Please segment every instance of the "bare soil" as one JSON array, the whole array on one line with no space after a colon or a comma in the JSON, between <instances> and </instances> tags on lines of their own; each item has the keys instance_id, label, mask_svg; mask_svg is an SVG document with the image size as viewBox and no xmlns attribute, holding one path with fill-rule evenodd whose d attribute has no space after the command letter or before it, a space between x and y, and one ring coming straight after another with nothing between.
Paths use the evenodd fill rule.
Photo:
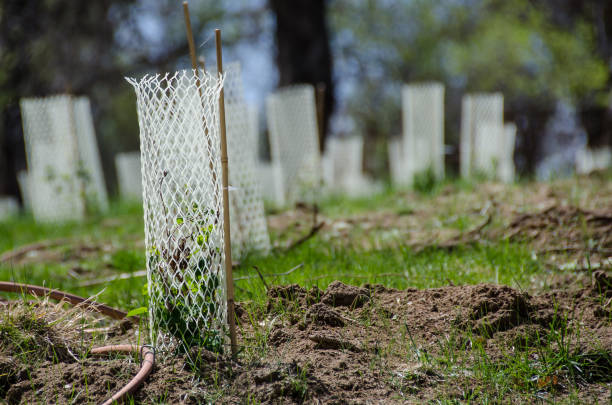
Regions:
<instances>
[{"instance_id":1,"label":"bare soil","mask_svg":"<svg viewBox=\"0 0 612 405\"><path fill-rule=\"evenodd\" d=\"M296 285L274 287L269 292L268 306L253 323L249 318L244 305L238 307L241 347L252 356L244 355L239 362L207 352L201 354L200 364L188 364L180 357L159 359L154 372L134 398L136 402L195 403L206 401L244 404L245 399L265 403L417 403L438 398L473 399L486 395L495 395L495 387L482 383L474 370L479 359L501 362L514 350L535 350L544 343L540 340L555 322L563 322L569 330L580 325L581 337L571 347L583 356L592 356L591 369L583 370L579 380L580 394L586 402L606 402L609 397L612 378L612 275L596 271L589 285L559 288L539 295L531 295L506 286L490 285L453 286L424 290L410 289L399 291L378 285L350 286L335 281L324 291L317 289L306 290ZM14 352L0 351L0 367L3 371L2 390L7 403L96 403L102 401L128 381L138 370L137 360L129 358L99 359L83 358L87 346L74 337L68 340L64 338L56 346L70 342L75 346L67 349L76 356L45 356L34 366L23 362ZM566 398L574 381L567 373L559 372L551 376L532 376L539 390L524 387L526 392L549 400ZM441 363L450 344L465 360L462 372L450 373ZM134 341L135 331L116 328L113 340ZM507 396L508 402L521 402L530 397L523 392ZM1 334L0 348L9 348L10 338ZM52 339L53 326L40 327Z\"/></svg>"},{"instance_id":2,"label":"bare soil","mask_svg":"<svg viewBox=\"0 0 612 405\"><path fill-rule=\"evenodd\" d=\"M134 396L134 403L266 403L275 404L418 403L441 400L511 403L558 401L607 404L612 396L612 216L612 184L597 183L576 196L570 183L556 187L536 185L510 189L490 184L478 194L443 191L434 204L410 193L397 198L410 200L411 210L384 209L378 212L332 218L317 216L327 224L319 232L331 242L367 249L396 244L444 248L501 239L525 241L554 268L568 271L557 272L546 290L528 285L525 291L501 285L450 285L442 288L394 290L380 285L348 286L336 280L325 289L305 289L297 285L270 287L266 306L246 302L237 304L240 352L239 360L200 350L195 364L180 356L158 356L154 372ZM89 348L105 344L138 342L139 328L115 322L98 334L87 333L79 323L66 326L67 319L78 319L65 307L55 306L53 311L34 312L35 316L20 318L15 315L28 312L31 302L0 302L0 403L101 403L133 377L139 368L138 359L127 356L111 358L90 358ZM278 248L284 248L307 234L313 223L311 210L300 208L270 217L270 229L282 235ZM103 254L106 250L98 247L73 250L78 257ZM462 230L454 225L460 215L466 216L470 226ZM545 356L558 353L557 363L547 371ZM501 382L510 387L501 398L497 395ZM102 326L91 320L84 329ZM44 260L63 260L55 253ZM525 364L512 366L519 357ZM38 261L33 255L25 260Z\"/></svg>"}]
</instances>

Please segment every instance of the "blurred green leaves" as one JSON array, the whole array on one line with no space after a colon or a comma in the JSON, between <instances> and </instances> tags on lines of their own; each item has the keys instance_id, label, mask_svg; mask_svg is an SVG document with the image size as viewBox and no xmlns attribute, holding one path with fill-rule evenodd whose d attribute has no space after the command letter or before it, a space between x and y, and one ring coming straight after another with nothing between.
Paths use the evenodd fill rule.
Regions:
<instances>
[{"instance_id":1,"label":"blurred green leaves","mask_svg":"<svg viewBox=\"0 0 612 405\"><path fill-rule=\"evenodd\" d=\"M335 0L330 6L330 22L335 32L336 65L355 73L346 86L350 94L346 108L347 112L355 117L360 130L368 135L374 128L387 136L399 132L401 126L399 110L400 99L398 86L404 82L437 80L445 83L455 94L472 91L502 91L507 100L533 98L546 100L565 99L571 102L587 97L604 100L608 90L609 71L605 61L597 51L593 23L575 15L566 16L572 23L561 26L553 18L553 3L518 0L411 0L365 1Z\"/></svg>"},{"instance_id":2,"label":"blurred green leaves","mask_svg":"<svg viewBox=\"0 0 612 405\"><path fill-rule=\"evenodd\" d=\"M495 1L487 0L488 4L474 30L463 39L451 40L448 49L448 75L465 77L467 89L474 91L502 90L507 97L527 96L574 100L585 96L590 93L604 88L608 79L608 70L606 64L596 53L593 29L586 21L578 20L571 31L551 23L546 11L525 0L499 3Z\"/></svg>"}]
</instances>

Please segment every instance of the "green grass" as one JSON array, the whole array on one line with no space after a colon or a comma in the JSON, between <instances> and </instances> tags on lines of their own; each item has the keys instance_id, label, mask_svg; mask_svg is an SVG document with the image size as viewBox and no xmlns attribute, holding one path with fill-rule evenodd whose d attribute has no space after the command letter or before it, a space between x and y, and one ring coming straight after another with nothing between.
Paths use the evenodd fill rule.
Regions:
<instances>
[{"instance_id":1,"label":"green grass","mask_svg":"<svg viewBox=\"0 0 612 405\"><path fill-rule=\"evenodd\" d=\"M81 244L100 244L110 246L113 251L100 253L83 260L76 259L78 267L87 271L89 277L95 277L105 268L110 267L118 272L128 272L145 268L144 249L141 251L132 246L133 242L144 239L144 230L142 208L136 204L122 204L114 203L107 214L89 217L83 222L56 224L37 224L30 215L24 215L7 222L0 222L0 253L17 247L35 242L66 238L70 242L59 249L63 254L63 258L69 259L76 247ZM137 278L117 281L109 284L86 288L77 287L83 280L70 273L76 260L57 261L53 261L24 265L0 264L0 281L14 281L56 288L84 296L99 295L98 299L124 309L136 308L145 304L142 289L144 278Z\"/></svg>"},{"instance_id":2,"label":"green grass","mask_svg":"<svg viewBox=\"0 0 612 405\"><path fill-rule=\"evenodd\" d=\"M337 280L356 285L378 283L389 287L401 289L408 287L429 288L455 284L497 283L518 286L528 283L532 276L542 270L541 264L532 258L530 250L523 245L504 242L488 245L477 245L473 247L460 247L450 252L433 247L418 253L407 247L393 248L365 252L333 246L317 237L288 253L277 253L264 257L247 257L235 272L238 299L260 299L264 293L264 287L253 266L258 266L268 284L288 284L297 283L304 287L318 286L323 289L332 281ZM286 272L298 265L302 266L288 275L276 277L271 275Z\"/></svg>"},{"instance_id":3,"label":"green grass","mask_svg":"<svg viewBox=\"0 0 612 405\"><path fill-rule=\"evenodd\" d=\"M462 245L450 250L432 246L420 252L398 241L391 246L375 250L363 250L349 247L319 234L289 252L278 248L267 256L252 255L242 259L234 272L237 301L252 301L247 307L254 334L247 338L244 358L254 360L263 357L270 348L267 341L269 330L256 325L265 317L266 287L253 267L259 268L267 285L296 284L309 288L316 286L322 289L335 280L355 285L379 284L398 289L410 287L424 288L483 283L505 284L524 290L546 275L548 269L526 244L503 240L471 245ZM581 383L605 380L612 370L612 361L609 350L600 349L581 350L581 329L568 324L560 313L544 333L494 359L489 356L483 338L469 331L457 331L438 340L436 351L428 352L408 335L399 337L392 347L381 348L381 357L402 351L409 353L407 361L420 363L423 368L440 375L441 387L460 391L460 396L450 396L441 388L438 403L474 402L479 403L498 403L512 398L527 401L536 401L540 391L556 392L556 377L565 384L568 391L578 390ZM85 278L94 278L144 269L146 249L137 243L144 238L142 209L137 205L113 204L108 214L91 217L82 223L55 225L36 224L28 215L0 224L0 253L32 242L62 238L70 239L71 243L59 249L63 259L24 265L0 265L0 280L11 280L56 288L84 296L96 295L98 300L125 310L147 306L143 289L146 279L142 277L116 281L92 287L78 287L84 279L74 274L75 264L85 272ZM472 191L475 184L466 182L432 183L426 178L420 192L386 190L370 198L349 199L332 196L321 203L321 214L331 218L374 211L387 211L400 215L412 215L424 205L431 205L444 189L463 193ZM481 215L475 217L462 207L451 206L436 214L448 229L467 231L482 220ZM420 376L420 371L389 379L399 395L408 394ZM2 326L0 334L10 334L25 355L30 352L35 342L15 328ZM299 368L291 378L292 388L300 399L307 395L306 369ZM108 250L74 259L76 246L83 243L109 246ZM381 362L373 362L372 367L383 367ZM276 276L295 268L290 274ZM284 308L289 317L292 308Z\"/></svg>"},{"instance_id":4,"label":"green grass","mask_svg":"<svg viewBox=\"0 0 612 405\"><path fill-rule=\"evenodd\" d=\"M57 224L46 224L36 223L31 215L25 214L4 222L0 221L0 253L22 245L45 240L59 238L79 238L87 240L95 239L100 240L119 240L123 237L144 237L144 230L142 208L139 204L133 204L113 203L106 214L90 216L83 222L72 222Z\"/></svg>"},{"instance_id":5,"label":"green grass","mask_svg":"<svg viewBox=\"0 0 612 405\"><path fill-rule=\"evenodd\" d=\"M317 235L304 244L288 252L276 251L266 257L253 256L243 259L235 272L238 300L264 300L266 290L252 266L259 268L269 284L285 284L296 283L306 287L317 286L324 289L331 281L338 280L351 284L379 283L394 288L418 287L427 288L453 284L498 283L519 286L529 282L532 276L542 270L541 264L532 258L528 248L520 244L497 242L490 245L462 246L449 252L433 247L417 253L408 247L388 248L380 250L366 251L338 246ZM0 252L37 241L66 238L77 243L100 243L112 245L113 251L79 260L78 266L88 271L87 278L95 277L99 270L108 269L120 273L144 269L146 252L125 242L144 239L142 211L138 205L113 204L108 215L88 218L85 222L56 225L36 224L29 215L0 224ZM84 288L77 286L83 281L71 274L70 261L65 263L53 261L20 266L0 265L0 279L44 285L86 296L99 294L99 299L125 309L135 308L146 304L141 290L146 280L141 278L114 281L105 285ZM372 198L350 199L330 198L321 207L323 214L333 217L348 212L354 213L370 211L378 206L396 210L409 210L404 198L388 190ZM448 226L462 229L467 228L465 219L460 216ZM287 276L274 277L268 275L286 272L298 265L302 266ZM64 254L70 258L72 248L66 246Z\"/></svg>"}]
</instances>

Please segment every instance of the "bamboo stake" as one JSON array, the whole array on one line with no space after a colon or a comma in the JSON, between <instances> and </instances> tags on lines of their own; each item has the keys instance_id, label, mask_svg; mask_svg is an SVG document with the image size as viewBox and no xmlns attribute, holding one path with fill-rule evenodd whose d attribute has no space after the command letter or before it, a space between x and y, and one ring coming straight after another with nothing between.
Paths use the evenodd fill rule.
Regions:
<instances>
[{"instance_id":1,"label":"bamboo stake","mask_svg":"<svg viewBox=\"0 0 612 405\"><path fill-rule=\"evenodd\" d=\"M228 160L226 134L226 126L224 96L224 89L222 88L220 93L219 102L219 109L221 144L221 154L222 176L224 216L224 238L225 260L226 278L227 300L227 315L230 332L231 349L233 358L237 355L237 349L235 319L234 296L234 290L231 248L230 223L228 184ZM219 75L223 75L222 54L221 33L220 29L215 29L217 65L217 70Z\"/></svg>"},{"instance_id":2,"label":"bamboo stake","mask_svg":"<svg viewBox=\"0 0 612 405\"><path fill-rule=\"evenodd\" d=\"M319 146L319 150L323 151L325 147L324 138L325 137L324 130L324 116L325 96L326 88L325 83L322 82L317 84L316 89L315 101L316 105L316 111L318 127Z\"/></svg>"},{"instance_id":3,"label":"bamboo stake","mask_svg":"<svg viewBox=\"0 0 612 405\"><path fill-rule=\"evenodd\" d=\"M196 76L196 84L202 104L203 109L205 108L202 93L196 56L194 40L191 26L189 8L187 0L184 0L183 4L186 32L189 47L191 64ZM204 130L208 143L209 149L212 150L212 145L210 140L208 137L208 127L204 117L202 117ZM213 180L216 183L217 178L212 159L210 160L209 165ZM202 71L205 72L205 66L202 57Z\"/></svg>"},{"instance_id":4,"label":"bamboo stake","mask_svg":"<svg viewBox=\"0 0 612 405\"><path fill-rule=\"evenodd\" d=\"M230 333L231 348L232 356L236 358L237 352L236 331L235 327L234 308L234 288L232 268L232 264L229 214L228 177L228 165L226 136L224 98L223 87L220 93L219 109L221 136L222 189L224 219L224 242L225 258L227 301L227 314ZM195 50L194 40L191 27L189 10L187 1L185 0L183 4L186 30L190 53L190 58L195 74L199 95L204 108L204 105ZM217 58L218 73L222 75L222 62L220 36L220 30L216 29L216 36ZM208 142L209 149L212 150L212 144L208 132L208 127L205 118L202 117L205 135ZM216 184L217 176L211 158L209 165L214 183ZM203 73L205 68L203 57L201 61ZM217 213L217 221L219 217Z\"/></svg>"},{"instance_id":5,"label":"bamboo stake","mask_svg":"<svg viewBox=\"0 0 612 405\"><path fill-rule=\"evenodd\" d=\"M187 37L192 68L196 71L197 76L197 64L195 48L194 40L191 26L189 9L188 5L188 1L184 0L183 3L184 14L185 22ZM199 89L199 83L198 86Z\"/></svg>"}]
</instances>

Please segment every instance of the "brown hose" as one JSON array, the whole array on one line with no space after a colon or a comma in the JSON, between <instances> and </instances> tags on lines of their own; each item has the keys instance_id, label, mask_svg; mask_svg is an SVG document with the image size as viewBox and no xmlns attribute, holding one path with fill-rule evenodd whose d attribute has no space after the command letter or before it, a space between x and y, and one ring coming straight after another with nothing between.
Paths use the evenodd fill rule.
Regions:
<instances>
[{"instance_id":1,"label":"brown hose","mask_svg":"<svg viewBox=\"0 0 612 405\"><path fill-rule=\"evenodd\" d=\"M110 405L116 402L121 403L128 394L132 393L141 385L151 372L153 368L155 358L154 353L149 347L136 345L129 345L114 345L95 348L91 350L91 354L107 354L115 352L138 353L142 354L142 363L141 368L131 381L109 399L102 404L104 405Z\"/></svg>"},{"instance_id":2,"label":"brown hose","mask_svg":"<svg viewBox=\"0 0 612 405\"><path fill-rule=\"evenodd\" d=\"M78 296L57 290L53 290L44 287L12 282L4 282L0 281L0 291L27 294L38 296L48 296L53 299L59 301L64 300L73 305L81 305L85 308L108 316L114 319L120 320L126 318L127 313L112 307ZM105 354L116 352L140 353L142 357L142 363L141 368L131 381L109 399L102 404L104 405L110 405L116 402L122 403L127 395L133 392L141 385L151 372L153 368L155 358L153 350L147 346L131 345L113 345L95 348L91 350L91 354ZM129 320L133 322L139 322L139 317L130 317Z\"/></svg>"},{"instance_id":3,"label":"brown hose","mask_svg":"<svg viewBox=\"0 0 612 405\"><path fill-rule=\"evenodd\" d=\"M53 299L59 301L64 300L75 306L77 305L81 305L86 308L103 314L117 320L121 320L126 318L127 313L118 309L75 295L57 290L53 290L45 287L31 285L12 282L6 282L0 281L0 291L18 293L24 293L40 297L44 296L48 296ZM138 324L140 318L136 317L129 317L127 319Z\"/></svg>"}]
</instances>

